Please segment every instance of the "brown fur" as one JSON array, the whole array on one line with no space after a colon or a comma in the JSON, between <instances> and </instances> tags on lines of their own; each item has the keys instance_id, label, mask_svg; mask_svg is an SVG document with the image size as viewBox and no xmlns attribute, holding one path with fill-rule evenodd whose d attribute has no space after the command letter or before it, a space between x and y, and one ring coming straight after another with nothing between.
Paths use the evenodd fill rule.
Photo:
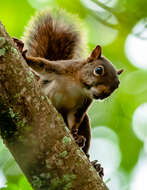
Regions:
<instances>
[{"instance_id":1,"label":"brown fur","mask_svg":"<svg viewBox=\"0 0 147 190\"><path fill-rule=\"evenodd\" d=\"M67 125L70 129L79 145L80 144L87 155L90 144L90 126L87 114L86 115L87 110L93 99L103 99L109 96L114 90L118 88L119 82L118 75L121 74L122 70L117 71L107 58L101 56L102 52L100 45L94 49L89 57L85 59L80 59L82 53L81 42L81 35L75 28L74 23L70 24L61 19L62 15L54 17L50 13L45 11L38 15L37 17L33 18L30 24L31 26L25 33L24 42L28 52L24 56L29 66L41 76L39 82L43 93L49 97L56 108L62 115ZM97 68L102 70L102 74L95 72Z\"/></svg>"},{"instance_id":2,"label":"brown fur","mask_svg":"<svg viewBox=\"0 0 147 190\"><path fill-rule=\"evenodd\" d=\"M28 51L27 55L35 57L41 57L50 60L64 60L76 58L81 56L80 52L86 47L82 47L82 34L77 29L77 27L75 23L69 23L66 18L69 17L72 19L70 15L60 10L57 14L53 14L50 10L47 9L36 14L36 16L32 18L28 25L24 34L23 40L25 45L25 47Z\"/></svg>"},{"instance_id":3,"label":"brown fur","mask_svg":"<svg viewBox=\"0 0 147 190\"><path fill-rule=\"evenodd\" d=\"M88 151L90 142L90 137L89 122L86 114L87 110L93 99L103 99L109 96L118 87L119 83L118 76L117 72L111 63L107 59L103 57L95 58L90 57L85 60L74 60L50 61L43 58L35 57L31 57L27 56L26 59L27 62L30 67L40 74L40 83L42 90L42 92L50 98L53 104L62 115L66 123L72 132L81 135L81 134L85 137L86 141L83 147L83 152L84 150L87 155ZM94 73L95 68L97 68L101 65L104 70L102 75L95 76ZM77 138L77 136L74 137Z\"/></svg>"}]
</instances>

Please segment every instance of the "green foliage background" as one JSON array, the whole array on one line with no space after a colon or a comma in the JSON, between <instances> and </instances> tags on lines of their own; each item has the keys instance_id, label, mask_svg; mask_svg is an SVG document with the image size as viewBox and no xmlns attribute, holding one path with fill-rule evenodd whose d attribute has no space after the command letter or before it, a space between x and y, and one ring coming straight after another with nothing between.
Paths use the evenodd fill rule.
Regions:
<instances>
[{"instance_id":1,"label":"green foliage background","mask_svg":"<svg viewBox=\"0 0 147 190\"><path fill-rule=\"evenodd\" d=\"M144 144L137 138L132 129L132 115L136 108L141 104L147 102L147 71L137 68L130 63L125 54L125 42L129 34L131 33L134 26L140 19L147 17L147 0L118 0L114 7L117 13L115 16L118 24L112 28L102 24L98 19L95 12L86 7L80 0L57 0L43 1L38 8L37 5L37 0L33 0L29 2L35 3L37 9L45 7L48 5L52 7L56 7L58 6L65 9L70 12L79 16L84 24L86 29L88 32L88 39L89 51L97 45L99 39L99 43L103 42L104 37L109 39L109 34L115 30L117 31L117 36L112 42L103 46L103 54L110 59L117 68L124 68L125 71L120 78L121 84L119 90L114 93L112 97L104 102L94 102L89 111L92 127L99 126L107 126L117 133L118 136L120 149L122 157L120 167L126 174L129 184L129 176L132 170L138 161L140 151ZM6 29L10 35L19 38L22 36L25 26L30 18L36 11L27 0L19 1L21 0L6 0L8 1L0 0L0 20L5 25ZM1 141L0 146L0 167L3 171L8 181L6 190L27 190L31 189L25 178L22 174L12 157ZM91 22L86 22L89 17ZM103 36L106 32L107 36Z\"/></svg>"}]
</instances>

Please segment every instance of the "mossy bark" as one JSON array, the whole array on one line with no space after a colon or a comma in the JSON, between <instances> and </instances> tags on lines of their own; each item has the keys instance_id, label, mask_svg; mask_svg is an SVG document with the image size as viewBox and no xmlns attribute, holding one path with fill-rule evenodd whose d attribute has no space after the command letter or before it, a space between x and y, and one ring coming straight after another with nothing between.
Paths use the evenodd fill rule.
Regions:
<instances>
[{"instance_id":1,"label":"mossy bark","mask_svg":"<svg viewBox=\"0 0 147 190\"><path fill-rule=\"evenodd\" d=\"M39 87L32 73L7 33L6 32L2 24L0 24L0 134L4 142L12 154L32 186L34 190L106 190L107 188L100 178L95 170L83 152L79 148L74 141L67 127L66 127L62 118L52 105L49 99L41 94Z\"/></svg>"}]
</instances>

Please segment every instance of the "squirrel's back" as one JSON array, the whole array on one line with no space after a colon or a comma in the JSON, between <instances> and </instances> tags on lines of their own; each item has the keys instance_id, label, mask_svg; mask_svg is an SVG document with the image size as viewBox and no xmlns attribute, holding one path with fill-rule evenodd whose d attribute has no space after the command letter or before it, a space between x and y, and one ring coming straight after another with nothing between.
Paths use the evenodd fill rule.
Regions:
<instances>
[{"instance_id":1,"label":"squirrel's back","mask_svg":"<svg viewBox=\"0 0 147 190\"><path fill-rule=\"evenodd\" d=\"M42 57L51 60L65 60L69 59L78 58L82 55L86 48L85 47L85 39L83 38L83 34L78 30L80 23L77 24L76 25L74 21L76 18L62 10L57 11L55 12L51 11L47 8L46 10L38 12L30 21L27 27L24 34L23 41L27 50L27 54L31 56L38 57ZM77 19L76 22L77 23Z\"/></svg>"}]
</instances>

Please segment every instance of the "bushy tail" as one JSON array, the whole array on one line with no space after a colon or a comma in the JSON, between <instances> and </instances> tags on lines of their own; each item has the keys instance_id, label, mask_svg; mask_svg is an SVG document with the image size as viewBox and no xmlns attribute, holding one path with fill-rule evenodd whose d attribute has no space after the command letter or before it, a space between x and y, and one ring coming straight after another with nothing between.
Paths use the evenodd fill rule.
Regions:
<instances>
[{"instance_id":1,"label":"bushy tail","mask_svg":"<svg viewBox=\"0 0 147 190\"><path fill-rule=\"evenodd\" d=\"M82 56L86 48L85 45L86 47L85 39L83 39L83 34L79 31L81 31L81 27L78 19L69 14L62 10L55 12L51 12L48 8L47 10L41 11L36 14L30 21L25 31L24 36L22 40L24 41L25 47L28 51L28 55L36 57L42 57L51 60L65 60L69 59L78 58Z\"/></svg>"}]
</instances>

